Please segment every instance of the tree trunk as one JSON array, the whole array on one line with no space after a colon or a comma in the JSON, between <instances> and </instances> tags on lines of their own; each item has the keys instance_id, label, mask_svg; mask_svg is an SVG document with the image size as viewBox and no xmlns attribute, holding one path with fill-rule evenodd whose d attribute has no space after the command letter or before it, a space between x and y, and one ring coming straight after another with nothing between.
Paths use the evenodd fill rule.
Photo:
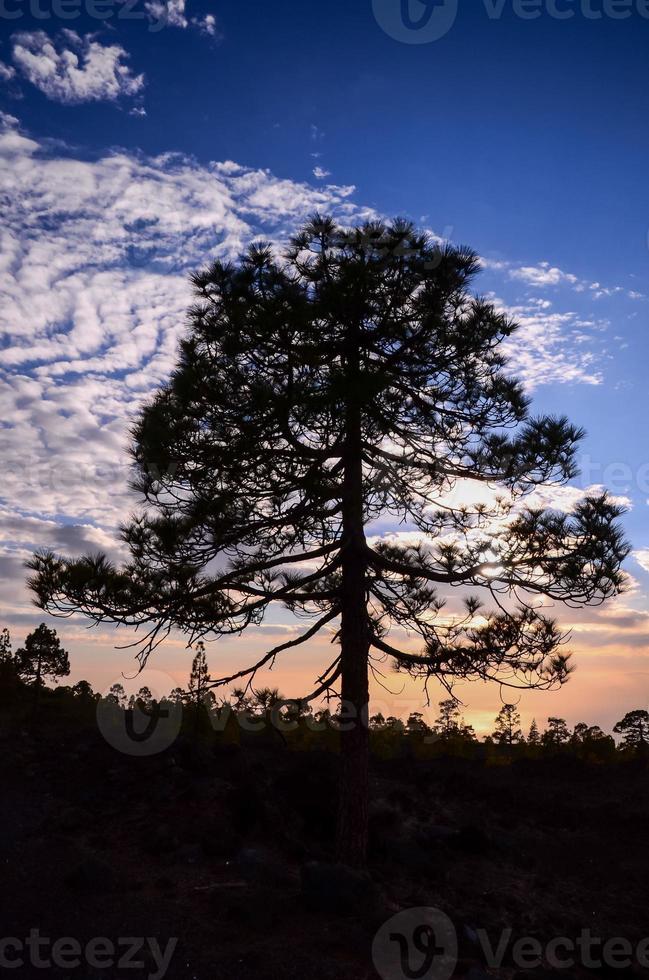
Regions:
<instances>
[{"instance_id":1,"label":"tree trunk","mask_svg":"<svg viewBox=\"0 0 649 980\"><path fill-rule=\"evenodd\" d=\"M367 642L362 639L362 624L348 621L347 637L342 636L342 702L346 712L353 708L353 720L342 722L340 739L341 761L336 850L337 860L352 867L363 867L366 859L368 828L369 764L369 735L367 723L369 694L368 689Z\"/></svg>"},{"instance_id":2,"label":"tree trunk","mask_svg":"<svg viewBox=\"0 0 649 980\"><path fill-rule=\"evenodd\" d=\"M35 678L35 687L32 705L32 717L36 718L39 712L40 704L41 691L42 659L40 654L38 655Z\"/></svg>"},{"instance_id":3,"label":"tree trunk","mask_svg":"<svg viewBox=\"0 0 649 980\"><path fill-rule=\"evenodd\" d=\"M368 726L369 704L368 659L370 642L367 609L366 559L364 530L360 411L353 404L347 412L347 440L345 464L343 511L344 548L342 559L341 644L341 676L342 716L340 742L341 766L336 852L338 861L353 867L363 867L366 859L368 828L369 764L369 733Z\"/></svg>"}]
</instances>

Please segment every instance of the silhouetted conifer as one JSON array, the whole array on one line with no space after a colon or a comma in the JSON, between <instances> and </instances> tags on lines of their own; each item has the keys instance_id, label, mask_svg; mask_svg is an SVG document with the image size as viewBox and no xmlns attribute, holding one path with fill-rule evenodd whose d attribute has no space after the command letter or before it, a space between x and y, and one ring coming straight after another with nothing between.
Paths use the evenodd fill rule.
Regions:
<instances>
[{"instance_id":1,"label":"silhouetted conifer","mask_svg":"<svg viewBox=\"0 0 649 980\"><path fill-rule=\"evenodd\" d=\"M389 658L400 669L450 687L458 679L495 680L515 687L548 689L565 681L570 671L560 628L535 607L540 597L579 606L617 594L624 580L619 567L628 550L616 521L622 510L604 494L581 500L570 514L524 507L525 496L538 487L572 479L581 432L562 417L533 417L521 385L507 374L503 346L516 333L513 321L468 289L481 264L472 250L439 244L403 220L344 230L318 215L295 237L285 257L269 245L254 243L237 264L219 260L193 278L197 296L175 373L142 413L134 432L135 486L148 505L122 532L132 559L121 569L102 556L68 560L48 553L33 558L31 586L44 609L149 628L141 659L174 627L196 640L230 635L261 623L274 602L308 623L299 636L285 639L235 676L217 678L215 685L246 679L326 628L333 629L338 652L319 673L310 700L335 690L358 721L341 732L342 778L338 827L338 858L362 865L367 841L369 675L376 659ZM449 494L465 482L501 489L476 505L454 502ZM402 523L409 534L377 541L368 530L379 517ZM401 648L394 630L406 627L420 639L418 651ZM455 615L445 608L449 588L464 607ZM491 609L475 593L498 599Z\"/></svg>"}]
</instances>

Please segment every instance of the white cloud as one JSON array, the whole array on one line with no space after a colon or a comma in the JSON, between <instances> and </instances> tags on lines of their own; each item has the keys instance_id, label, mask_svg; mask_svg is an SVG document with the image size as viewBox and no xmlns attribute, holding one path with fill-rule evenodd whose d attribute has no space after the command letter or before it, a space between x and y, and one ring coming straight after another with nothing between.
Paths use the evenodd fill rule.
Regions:
<instances>
[{"instance_id":1,"label":"white cloud","mask_svg":"<svg viewBox=\"0 0 649 980\"><path fill-rule=\"evenodd\" d=\"M213 14L208 14L201 18L193 18L192 23L204 34L208 35L213 38L219 38L219 33L216 19Z\"/></svg>"},{"instance_id":2,"label":"white cloud","mask_svg":"<svg viewBox=\"0 0 649 980\"><path fill-rule=\"evenodd\" d=\"M602 375L599 366L600 353L596 351L597 335L606 328L606 323L586 321L575 312L556 312L551 309L551 304L537 298L520 305L509 305L492 293L490 297L496 308L518 323L519 327L511 340L505 343L504 350L508 357L511 370L524 384L529 392L541 385L557 383L581 383L595 385L602 383Z\"/></svg>"},{"instance_id":3,"label":"white cloud","mask_svg":"<svg viewBox=\"0 0 649 980\"><path fill-rule=\"evenodd\" d=\"M216 17L211 13L201 17L187 17L186 0L146 0L144 6L154 25L154 29L159 29L163 27L172 27L183 29L190 27L196 28L200 33L217 40L221 37L218 27Z\"/></svg>"},{"instance_id":4,"label":"white cloud","mask_svg":"<svg viewBox=\"0 0 649 980\"><path fill-rule=\"evenodd\" d=\"M520 280L530 285L539 287L554 286L564 283L574 286L579 284L578 278L572 274L566 273L556 267L552 267L548 262L542 262L535 266L524 266L511 268L509 272L510 278Z\"/></svg>"},{"instance_id":5,"label":"white cloud","mask_svg":"<svg viewBox=\"0 0 649 980\"><path fill-rule=\"evenodd\" d=\"M80 36L71 30L62 30L55 40L42 31L17 33L13 37L12 57L20 73L51 100L71 104L93 101L112 101L140 93L144 86L143 74L135 76L124 60L129 56L120 45L103 45L94 39L93 35Z\"/></svg>"},{"instance_id":6,"label":"white cloud","mask_svg":"<svg viewBox=\"0 0 649 980\"><path fill-rule=\"evenodd\" d=\"M644 549L640 549L632 551L632 556L636 561L643 569L644 571L649 572L649 547Z\"/></svg>"},{"instance_id":7,"label":"white cloud","mask_svg":"<svg viewBox=\"0 0 649 980\"><path fill-rule=\"evenodd\" d=\"M331 172L317 165L313 170L313 175L319 180L323 180L331 176Z\"/></svg>"},{"instance_id":8,"label":"white cloud","mask_svg":"<svg viewBox=\"0 0 649 980\"><path fill-rule=\"evenodd\" d=\"M543 487L536 490L524 500L525 506L532 508L547 508L567 513L573 512L577 505L583 501L587 496L599 496L608 489L602 484L594 484L584 488L579 488L571 485L558 487ZM629 510L633 510L633 501L628 496L609 493L609 500L621 507Z\"/></svg>"},{"instance_id":9,"label":"white cloud","mask_svg":"<svg viewBox=\"0 0 649 980\"><path fill-rule=\"evenodd\" d=\"M0 80L6 81L10 80L14 77L16 73L14 68L0 61Z\"/></svg>"},{"instance_id":10,"label":"white cloud","mask_svg":"<svg viewBox=\"0 0 649 980\"><path fill-rule=\"evenodd\" d=\"M186 0L149 0L145 4L145 8L152 19L159 25L164 25L183 29L187 27L189 22L186 16L185 10L186 6Z\"/></svg>"}]
</instances>

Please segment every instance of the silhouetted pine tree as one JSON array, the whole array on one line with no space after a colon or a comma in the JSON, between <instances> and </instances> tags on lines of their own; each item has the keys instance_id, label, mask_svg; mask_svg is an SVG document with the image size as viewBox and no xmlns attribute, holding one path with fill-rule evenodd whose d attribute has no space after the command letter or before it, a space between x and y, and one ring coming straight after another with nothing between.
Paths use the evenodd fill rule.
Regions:
<instances>
[{"instance_id":1,"label":"silhouetted pine tree","mask_svg":"<svg viewBox=\"0 0 649 980\"><path fill-rule=\"evenodd\" d=\"M443 738L447 739L458 735L460 731L462 722L461 713L458 703L453 697L439 702L439 715L435 723L435 731Z\"/></svg>"},{"instance_id":2,"label":"silhouetted pine tree","mask_svg":"<svg viewBox=\"0 0 649 980\"><path fill-rule=\"evenodd\" d=\"M98 696L94 692L90 683L87 680L83 679L74 684L71 690L74 696L79 698L87 702L95 700Z\"/></svg>"},{"instance_id":3,"label":"silhouetted pine tree","mask_svg":"<svg viewBox=\"0 0 649 980\"><path fill-rule=\"evenodd\" d=\"M643 709L637 709L627 713L613 728L614 733L623 735L623 744L625 748L631 748L642 753L646 752L649 747L649 712Z\"/></svg>"},{"instance_id":4,"label":"silhouetted pine tree","mask_svg":"<svg viewBox=\"0 0 649 980\"><path fill-rule=\"evenodd\" d=\"M444 740L461 739L471 741L475 740L475 733L472 726L466 724L462 716L457 700L453 697L439 702L439 714L433 730Z\"/></svg>"},{"instance_id":5,"label":"silhouetted pine tree","mask_svg":"<svg viewBox=\"0 0 649 980\"><path fill-rule=\"evenodd\" d=\"M9 703L13 697L17 682L16 665L15 658L12 652L12 644L9 630L5 627L0 632L0 701Z\"/></svg>"},{"instance_id":6,"label":"silhouetted pine tree","mask_svg":"<svg viewBox=\"0 0 649 980\"><path fill-rule=\"evenodd\" d=\"M34 705L38 704L41 691L47 679L57 682L61 678L70 675L70 665L67 651L62 648L60 640L55 631L43 623L25 638L24 647L19 648L15 654L16 674L22 682L34 686Z\"/></svg>"},{"instance_id":7,"label":"silhouetted pine tree","mask_svg":"<svg viewBox=\"0 0 649 980\"><path fill-rule=\"evenodd\" d=\"M111 687L106 697L112 701L115 704L121 708L125 708L127 704L127 697L125 689L121 683L114 683Z\"/></svg>"},{"instance_id":8,"label":"silhouetted pine tree","mask_svg":"<svg viewBox=\"0 0 649 980\"><path fill-rule=\"evenodd\" d=\"M210 688L211 681L204 642L199 641L196 645L196 653L193 660L190 675L188 687L190 699L198 710L202 704Z\"/></svg>"},{"instance_id":9,"label":"silhouetted pine tree","mask_svg":"<svg viewBox=\"0 0 649 980\"><path fill-rule=\"evenodd\" d=\"M194 714L194 731L198 732L201 721L201 716L210 687L212 679L209 672L205 646L201 640L196 645L196 652L192 664L188 687L188 702L193 706Z\"/></svg>"},{"instance_id":10,"label":"silhouetted pine tree","mask_svg":"<svg viewBox=\"0 0 649 980\"><path fill-rule=\"evenodd\" d=\"M409 716L406 723L406 728L409 734L416 735L425 735L430 734L432 730L426 723L422 713L418 712L412 712Z\"/></svg>"},{"instance_id":11,"label":"silhouetted pine tree","mask_svg":"<svg viewBox=\"0 0 649 980\"><path fill-rule=\"evenodd\" d=\"M492 736L495 741L501 744L512 745L521 741L522 737L522 732L520 728L520 715L515 705L509 704L504 704L495 720L495 729Z\"/></svg>"},{"instance_id":12,"label":"silhouetted pine tree","mask_svg":"<svg viewBox=\"0 0 649 980\"><path fill-rule=\"evenodd\" d=\"M541 737L542 744L547 747L557 747L568 743L570 739L570 734L565 720L561 718L549 717L547 720L548 724L546 729Z\"/></svg>"},{"instance_id":13,"label":"silhouetted pine tree","mask_svg":"<svg viewBox=\"0 0 649 980\"><path fill-rule=\"evenodd\" d=\"M511 319L467 291L481 264L472 250L439 245L404 221L342 230L331 219L315 217L296 238L284 259L268 245L254 244L236 265L219 261L193 278L197 299L176 372L143 413L134 432L135 485L148 509L123 530L132 560L118 569L103 556L70 560L44 553L33 558L31 586L45 609L149 627L142 661L171 628L180 628L194 640L233 634L260 623L274 602L308 621L301 636L284 641L233 677L218 678L216 685L251 678L280 655L330 626L339 645L335 658L319 674L311 700L335 689L359 720L341 734L342 767L338 837L338 858L362 865L367 838L369 673L375 659L389 657L399 668L449 686L458 678L494 679L513 686L551 688L569 675L562 632L529 601L543 596L577 606L614 595L623 584L620 563L628 552L616 522L621 509L604 495L580 501L571 514L526 509L519 501L538 486L572 478L580 432L564 418L532 417L521 385L506 374L502 345L516 331ZM500 486L502 501L454 507L448 493L464 481ZM400 520L413 534L381 541L368 538L368 527L378 518ZM418 651L400 648L391 627L406 627L420 637ZM441 613L450 586L466 608L455 617ZM474 590L499 598L493 610L483 607Z\"/></svg>"},{"instance_id":14,"label":"silhouetted pine tree","mask_svg":"<svg viewBox=\"0 0 649 980\"><path fill-rule=\"evenodd\" d=\"M0 632L0 664L4 664L13 661L11 640L8 628L4 627Z\"/></svg>"}]
</instances>

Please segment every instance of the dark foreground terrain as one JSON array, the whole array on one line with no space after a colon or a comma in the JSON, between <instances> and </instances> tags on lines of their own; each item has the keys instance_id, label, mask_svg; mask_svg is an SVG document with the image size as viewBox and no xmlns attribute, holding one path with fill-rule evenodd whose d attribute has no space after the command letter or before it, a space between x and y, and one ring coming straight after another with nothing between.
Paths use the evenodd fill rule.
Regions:
<instances>
[{"instance_id":1,"label":"dark foreground terrain","mask_svg":"<svg viewBox=\"0 0 649 980\"><path fill-rule=\"evenodd\" d=\"M432 905L450 915L461 939L456 975L523 977L507 953L500 968L487 966L475 935L485 929L495 946L504 927L513 930L512 938L575 936L584 928L605 939L623 937L634 944L649 934L648 770L640 763L592 764L569 758L526 759L508 764L461 758L375 760L373 774L371 877L336 881L334 902L328 873L336 806L336 754L323 750L296 751L277 740L250 739L247 744L222 744L183 736L165 753L144 760L122 755L105 743L96 728L4 727L0 733L1 907L2 937L26 937L33 928L51 940L71 936L83 945L94 937L155 937L163 948L172 936L179 940L167 977L203 980L361 980L378 976L371 960L372 939L379 925L400 909ZM140 966L0 970L0 976L145 977L156 972L149 953ZM636 966L595 972L624 978L644 972ZM526 976L543 980L548 969L536 968ZM567 972L572 976L586 975L580 966Z\"/></svg>"}]
</instances>

